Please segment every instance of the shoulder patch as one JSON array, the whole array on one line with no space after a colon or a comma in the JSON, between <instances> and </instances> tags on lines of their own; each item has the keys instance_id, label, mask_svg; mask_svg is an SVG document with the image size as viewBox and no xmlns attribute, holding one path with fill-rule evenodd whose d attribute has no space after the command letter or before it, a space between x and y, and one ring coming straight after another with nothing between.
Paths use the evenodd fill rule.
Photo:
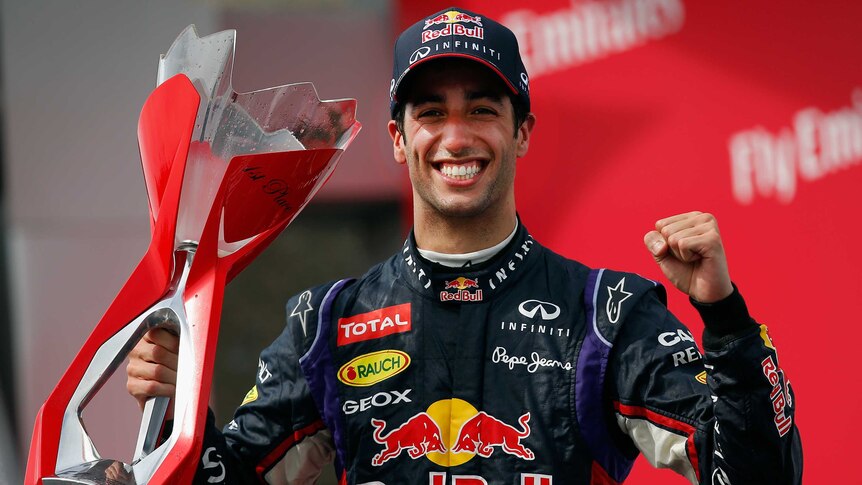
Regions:
<instances>
[{"instance_id":1,"label":"shoulder patch","mask_svg":"<svg viewBox=\"0 0 862 485\"><path fill-rule=\"evenodd\" d=\"M259 395L256 384L248 392L245 396L240 406L242 406L257 400Z\"/></svg>"},{"instance_id":2,"label":"shoulder patch","mask_svg":"<svg viewBox=\"0 0 862 485\"><path fill-rule=\"evenodd\" d=\"M306 321L308 313L314 309L311 304L312 294L311 290L307 290L300 294L297 302L290 314L289 317L295 317L299 319L303 331L303 335L307 335L307 325Z\"/></svg>"},{"instance_id":3,"label":"shoulder patch","mask_svg":"<svg viewBox=\"0 0 862 485\"><path fill-rule=\"evenodd\" d=\"M661 301L666 301L664 290L658 283L644 278L632 273L626 273L603 269L592 271L588 280L585 297L591 324L594 331L603 342L610 347L619 329L627 316L637 304L643 295L650 291L659 290Z\"/></svg>"},{"instance_id":4,"label":"shoulder patch","mask_svg":"<svg viewBox=\"0 0 862 485\"><path fill-rule=\"evenodd\" d=\"M334 286L340 282L334 281L308 289L291 297L285 305L287 319L287 326L296 329L297 332L301 332L302 338L314 338L317 332L317 328L321 306L327 295Z\"/></svg>"}]
</instances>

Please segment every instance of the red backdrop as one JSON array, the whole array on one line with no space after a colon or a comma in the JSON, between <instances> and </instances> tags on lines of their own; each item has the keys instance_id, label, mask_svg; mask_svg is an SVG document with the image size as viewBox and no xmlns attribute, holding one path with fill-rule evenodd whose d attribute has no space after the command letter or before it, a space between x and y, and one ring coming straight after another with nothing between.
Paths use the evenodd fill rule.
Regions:
<instances>
[{"instance_id":1,"label":"red backdrop","mask_svg":"<svg viewBox=\"0 0 862 485\"><path fill-rule=\"evenodd\" d=\"M862 2L827 2L747 0L712 2L682 0L546 1L527 4L510 0L483 2L475 0L458 5L503 22L516 31L531 79L533 109L538 119L529 155L518 163L517 197L520 214L536 238L561 253L590 265L635 271L654 279L663 279L642 244L642 237L660 217L691 210L709 211L718 216L733 275L757 320L768 324L797 397L797 422L803 435L806 483L849 483L856 474L849 469L862 427L855 419L861 410L852 346L862 335L860 327L862 257L856 246L861 239L859 193L862 189ZM687 483L669 472L655 471L641 459L627 483ZM449 4L401 1L398 19L402 27ZM699 333L703 326L680 293L672 291L670 308Z\"/></svg>"}]
</instances>

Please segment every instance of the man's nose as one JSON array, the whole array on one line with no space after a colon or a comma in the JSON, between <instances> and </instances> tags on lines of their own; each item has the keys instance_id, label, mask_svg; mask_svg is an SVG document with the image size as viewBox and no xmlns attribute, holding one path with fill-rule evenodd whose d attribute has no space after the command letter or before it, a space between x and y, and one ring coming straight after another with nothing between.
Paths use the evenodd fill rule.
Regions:
<instances>
[{"instance_id":1,"label":"man's nose","mask_svg":"<svg viewBox=\"0 0 862 485\"><path fill-rule=\"evenodd\" d=\"M457 155L472 148L474 135L469 124L465 118L459 115L450 115L446 120L441 135L441 146L451 154Z\"/></svg>"}]
</instances>

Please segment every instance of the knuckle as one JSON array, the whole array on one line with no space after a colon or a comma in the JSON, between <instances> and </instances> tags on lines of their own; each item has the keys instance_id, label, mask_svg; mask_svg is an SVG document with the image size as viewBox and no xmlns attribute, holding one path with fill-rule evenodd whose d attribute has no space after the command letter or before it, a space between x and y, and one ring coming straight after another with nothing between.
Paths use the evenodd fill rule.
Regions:
<instances>
[{"instance_id":1,"label":"knuckle","mask_svg":"<svg viewBox=\"0 0 862 485\"><path fill-rule=\"evenodd\" d=\"M126 371L127 375L131 378L131 377L136 376L140 374L140 367L138 359L130 359L130 360L126 367Z\"/></svg>"},{"instance_id":2,"label":"knuckle","mask_svg":"<svg viewBox=\"0 0 862 485\"><path fill-rule=\"evenodd\" d=\"M153 369L152 376L154 379L160 382L164 382L167 380L168 374L167 370L164 366L160 365L156 365Z\"/></svg>"},{"instance_id":3,"label":"knuckle","mask_svg":"<svg viewBox=\"0 0 862 485\"><path fill-rule=\"evenodd\" d=\"M159 346L153 346L149 352L149 356L153 362L159 363L165 358L166 352L164 348Z\"/></svg>"},{"instance_id":4,"label":"knuckle","mask_svg":"<svg viewBox=\"0 0 862 485\"><path fill-rule=\"evenodd\" d=\"M142 394L149 397L158 395L160 388L160 384L155 381L142 381L140 388Z\"/></svg>"}]
</instances>

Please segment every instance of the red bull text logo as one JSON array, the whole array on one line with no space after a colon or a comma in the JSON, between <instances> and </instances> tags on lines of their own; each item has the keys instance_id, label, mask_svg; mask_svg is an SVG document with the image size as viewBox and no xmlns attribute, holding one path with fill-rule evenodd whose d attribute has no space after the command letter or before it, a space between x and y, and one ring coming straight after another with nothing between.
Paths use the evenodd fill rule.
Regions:
<instances>
[{"instance_id":1,"label":"red bull text logo","mask_svg":"<svg viewBox=\"0 0 862 485\"><path fill-rule=\"evenodd\" d=\"M373 438L376 443L383 445L383 449L372 457L372 465L379 466L398 457L404 452L413 460L424 457L441 466L452 467L465 463L477 456L487 458L496 452L509 454L525 460L535 459L534 452L520 442L530 436L531 430L529 425L530 413L524 413L518 420L517 426L513 426L483 411L478 411L468 402L454 398L435 402L424 412L418 413L396 428L386 432L387 422L371 418L371 423L374 428ZM457 429L456 433L450 432Z\"/></svg>"},{"instance_id":2,"label":"red bull text logo","mask_svg":"<svg viewBox=\"0 0 862 485\"><path fill-rule=\"evenodd\" d=\"M459 277L451 281L446 281L443 291L440 292L440 301L482 301L483 297L483 291L479 288L479 284L477 280L461 277ZM456 290L451 293L450 290Z\"/></svg>"},{"instance_id":3,"label":"red bull text logo","mask_svg":"<svg viewBox=\"0 0 862 485\"><path fill-rule=\"evenodd\" d=\"M553 485L553 478L551 475L528 473L520 473L521 485ZM488 483L483 477L474 475L452 475L450 485L488 485ZM447 472L429 472L429 485L447 485Z\"/></svg>"},{"instance_id":4,"label":"red bull text logo","mask_svg":"<svg viewBox=\"0 0 862 485\"><path fill-rule=\"evenodd\" d=\"M481 27L476 27L470 28L460 24L447 24L444 28L437 30L426 30L422 32L422 43L423 43L437 39L443 36L462 36L480 39L484 39L484 29Z\"/></svg>"},{"instance_id":5,"label":"red bull text logo","mask_svg":"<svg viewBox=\"0 0 862 485\"><path fill-rule=\"evenodd\" d=\"M408 367L410 363L410 356L404 352L396 350L384 350L358 356L342 366L339 370L337 376L340 381L347 385L357 387L367 387L396 375Z\"/></svg>"},{"instance_id":6,"label":"red bull text logo","mask_svg":"<svg viewBox=\"0 0 862 485\"><path fill-rule=\"evenodd\" d=\"M475 16L452 10L453 11L448 11L425 21L424 29L435 25L444 24L451 24L459 22L466 23L470 22L480 26L482 26L482 21L481 16Z\"/></svg>"},{"instance_id":7,"label":"red bull text logo","mask_svg":"<svg viewBox=\"0 0 862 485\"><path fill-rule=\"evenodd\" d=\"M410 303L405 303L376 310L338 320L338 327L337 346L368 340L375 339L396 333L407 332L411 330L411 323L410 319L411 309Z\"/></svg>"}]
</instances>

